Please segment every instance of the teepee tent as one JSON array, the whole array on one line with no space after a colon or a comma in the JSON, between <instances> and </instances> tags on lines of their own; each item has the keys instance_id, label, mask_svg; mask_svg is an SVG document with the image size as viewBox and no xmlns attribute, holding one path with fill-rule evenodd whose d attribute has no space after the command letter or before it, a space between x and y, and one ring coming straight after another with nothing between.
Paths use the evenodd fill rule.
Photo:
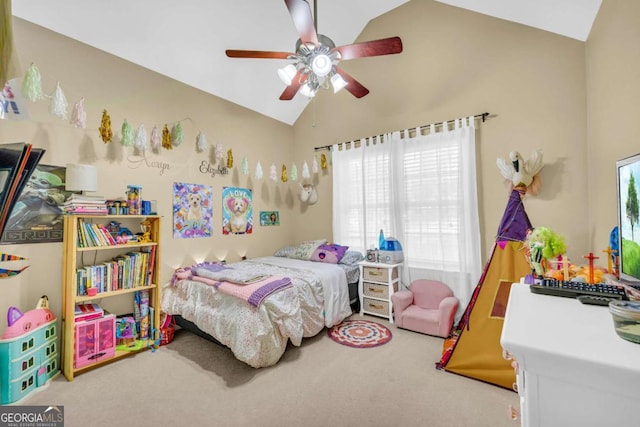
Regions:
<instances>
[{"instance_id":1,"label":"teepee tent","mask_svg":"<svg viewBox=\"0 0 640 427\"><path fill-rule=\"evenodd\" d=\"M515 188L511 193L501 221L491 255L460 321L456 327L457 335L446 341L441 361L437 364L437 368L511 389L515 380L515 373L510 361L504 360L500 341L509 292L512 284L532 271L522 248L527 232L532 227L524 208L521 195Z\"/></svg>"}]
</instances>

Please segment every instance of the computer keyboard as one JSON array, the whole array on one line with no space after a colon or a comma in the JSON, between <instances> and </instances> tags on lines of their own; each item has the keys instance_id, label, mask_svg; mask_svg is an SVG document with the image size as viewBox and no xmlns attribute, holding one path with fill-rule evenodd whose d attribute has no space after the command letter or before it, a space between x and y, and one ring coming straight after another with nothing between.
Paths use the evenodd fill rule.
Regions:
<instances>
[{"instance_id":1,"label":"computer keyboard","mask_svg":"<svg viewBox=\"0 0 640 427\"><path fill-rule=\"evenodd\" d=\"M595 284L590 284L581 282L565 281L561 281L545 278L529 286L532 293L573 298L578 298L580 302L588 304L607 305L609 299L628 300L627 294L624 288L620 286L601 283Z\"/></svg>"}]
</instances>

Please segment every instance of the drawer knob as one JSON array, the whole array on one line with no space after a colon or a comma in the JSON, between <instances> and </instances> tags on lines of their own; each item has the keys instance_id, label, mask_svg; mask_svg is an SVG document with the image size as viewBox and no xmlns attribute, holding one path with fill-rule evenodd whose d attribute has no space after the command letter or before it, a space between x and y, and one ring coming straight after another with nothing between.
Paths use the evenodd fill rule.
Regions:
<instances>
[{"instance_id":1,"label":"drawer knob","mask_svg":"<svg viewBox=\"0 0 640 427\"><path fill-rule=\"evenodd\" d=\"M383 291L382 289L378 289L369 287L368 290L371 292L382 293Z\"/></svg>"},{"instance_id":2,"label":"drawer knob","mask_svg":"<svg viewBox=\"0 0 640 427\"><path fill-rule=\"evenodd\" d=\"M382 309L385 308L381 305L373 304L369 304L370 307L376 309Z\"/></svg>"}]
</instances>

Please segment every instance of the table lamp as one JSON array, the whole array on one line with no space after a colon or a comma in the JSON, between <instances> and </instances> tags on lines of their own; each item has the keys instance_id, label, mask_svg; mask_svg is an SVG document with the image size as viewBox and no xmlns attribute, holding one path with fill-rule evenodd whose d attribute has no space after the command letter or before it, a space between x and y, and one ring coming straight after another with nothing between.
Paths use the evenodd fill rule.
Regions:
<instances>
[{"instance_id":1,"label":"table lamp","mask_svg":"<svg viewBox=\"0 0 640 427\"><path fill-rule=\"evenodd\" d=\"M90 191L92 192L97 190L97 170L95 166L83 164L66 164L65 191L79 191L83 193Z\"/></svg>"}]
</instances>

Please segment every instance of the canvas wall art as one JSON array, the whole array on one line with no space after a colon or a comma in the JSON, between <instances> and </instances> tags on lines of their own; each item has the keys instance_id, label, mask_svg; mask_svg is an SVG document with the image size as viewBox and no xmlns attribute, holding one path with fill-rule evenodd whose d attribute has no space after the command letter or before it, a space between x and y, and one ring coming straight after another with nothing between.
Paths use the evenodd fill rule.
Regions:
<instances>
[{"instance_id":1,"label":"canvas wall art","mask_svg":"<svg viewBox=\"0 0 640 427\"><path fill-rule=\"evenodd\" d=\"M280 225L279 216L279 212L277 211L260 211L260 225L263 226L273 226Z\"/></svg>"},{"instance_id":2,"label":"canvas wall art","mask_svg":"<svg viewBox=\"0 0 640 427\"><path fill-rule=\"evenodd\" d=\"M252 210L252 193L250 189L239 188L235 187L224 187L222 195L223 213L223 220L222 224L223 234L251 234L253 229Z\"/></svg>"},{"instance_id":3,"label":"canvas wall art","mask_svg":"<svg viewBox=\"0 0 640 427\"><path fill-rule=\"evenodd\" d=\"M212 236L212 221L213 217L212 198L212 187L207 185L183 183L175 182L174 187L173 196L174 238L191 238L208 237Z\"/></svg>"}]
</instances>

